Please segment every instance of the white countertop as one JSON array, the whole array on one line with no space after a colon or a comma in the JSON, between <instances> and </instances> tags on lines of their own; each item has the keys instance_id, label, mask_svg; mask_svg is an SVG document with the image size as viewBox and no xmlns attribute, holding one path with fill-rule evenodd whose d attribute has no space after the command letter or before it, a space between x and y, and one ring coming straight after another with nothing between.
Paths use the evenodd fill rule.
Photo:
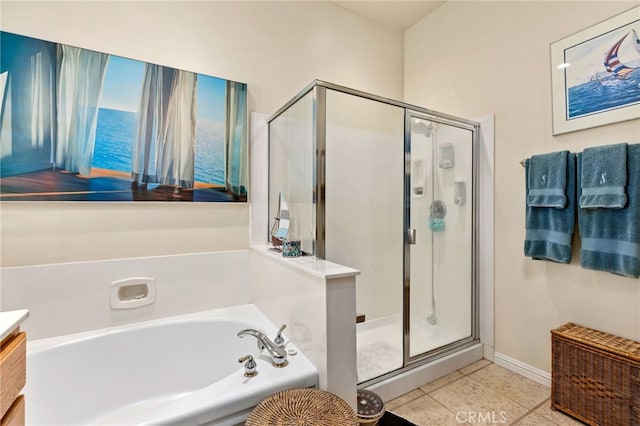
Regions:
<instances>
[{"instance_id":1,"label":"white countertop","mask_svg":"<svg viewBox=\"0 0 640 426\"><path fill-rule=\"evenodd\" d=\"M361 275L359 270L344 266L311 256L289 257L283 257L282 254L273 250L268 245L251 245L253 251L267 256L283 264L325 279L329 280L333 279Z\"/></svg>"},{"instance_id":2,"label":"white countertop","mask_svg":"<svg viewBox=\"0 0 640 426\"><path fill-rule=\"evenodd\" d=\"M0 312L0 341L4 339L7 336L22 323L22 322L28 318L29 314L29 310L16 310L14 311L8 311Z\"/></svg>"}]
</instances>

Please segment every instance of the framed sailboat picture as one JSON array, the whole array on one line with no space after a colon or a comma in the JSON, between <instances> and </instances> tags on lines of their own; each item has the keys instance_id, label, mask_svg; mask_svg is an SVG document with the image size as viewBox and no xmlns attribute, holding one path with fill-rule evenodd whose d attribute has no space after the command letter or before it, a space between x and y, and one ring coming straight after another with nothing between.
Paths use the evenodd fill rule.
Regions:
<instances>
[{"instance_id":1,"label":"framed sailboat picture","mask_svg":"<svg viewBox=\"0 0 640 426\"><path fill-rule=\"evenodd\" d=\"M630 10L551 44L552 97L553 109L553 131L554 135L640 118L640 6Z\"/></svg>"}]
</instances>

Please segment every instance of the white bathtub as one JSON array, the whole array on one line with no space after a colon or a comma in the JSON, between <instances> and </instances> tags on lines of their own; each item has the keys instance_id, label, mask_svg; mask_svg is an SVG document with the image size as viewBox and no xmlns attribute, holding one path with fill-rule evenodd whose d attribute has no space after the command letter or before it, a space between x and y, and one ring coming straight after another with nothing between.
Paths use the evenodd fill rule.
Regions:
<instances>
[{"instance_id":1,"label":"white bathtub","mask_svg":"<svg viewBox=\"0 0 640 426\"><path fill-rule=\"evenodd\" d=\"M283 368L274 368L266 352L260 356L255 337L237 338L237 332L247 327L263 330L272 340L278 330L253 304L232 307L27 342L26 425L119 425L169 424L174 425L231 425L242 423L252 408L268 395L284 389L296 387L316 387L318 382L317 370L291 342L286 347L297 351L297 355L288 356L289 364ZM237 358L251 353L256 360L258 375L247 379Z\"/></svg>"}]
</instances>

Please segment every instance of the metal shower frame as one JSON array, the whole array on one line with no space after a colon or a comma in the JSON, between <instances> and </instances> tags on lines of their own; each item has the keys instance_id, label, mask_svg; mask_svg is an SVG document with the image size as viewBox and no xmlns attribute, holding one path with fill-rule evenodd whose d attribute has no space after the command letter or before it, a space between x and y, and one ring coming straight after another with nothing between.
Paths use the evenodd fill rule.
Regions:
<instances>
[{"instance_id":1,"label":"metal shower frame","mask_svg":"<svg viewBox=\"0 0 640 426\"><path fill-rule=\"evenodd\" d=\"M478 239L479 217L478 204L479 172L478 162L479 152L480 124L476 122L403 102L320 80L315 80L295 96L268 118L270 139L270 124L277 118L309 93L314 91L313 116L313 141L316 153L313 172L314 178L315 222L314 256L325 259L325 233L326 215L325 185L326 167L325 159L326 149L326 91L331 90L398 107L404 108L404 147L405 153L404 176L404 200L410 199L411 153L411 119L413 117L472 131L472 175L473 179L471 195L472 205L472 261L471 287L471 336L415 356L410 356L410 204L404 202L403 225L404 232L403 245L403 366L378 377L359 384L359 387L366 387L421 365L431 362L477 343L480 336Z\"/></svg>"}]
</instances>

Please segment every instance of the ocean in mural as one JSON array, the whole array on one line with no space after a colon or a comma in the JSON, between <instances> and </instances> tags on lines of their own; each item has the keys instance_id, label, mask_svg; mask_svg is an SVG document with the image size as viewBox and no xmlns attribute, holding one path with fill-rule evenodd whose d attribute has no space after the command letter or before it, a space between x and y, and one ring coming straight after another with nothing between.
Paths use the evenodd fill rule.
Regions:
<instances>
[{"instance_id":1,"label":"ocean in mural","mask_svg":"<svg viewBox=\"0 0 640 426\"><path fill-rule=\"evenodd\" d=\"M116 56L111 56L106 70L97 122L96 137L92 167L129 173L131 169L132 146L135 142L138 118L137 113L143 88L144 63L139 61ZM195 125L196 141L194 150L195 154L195 181L203 183L224 184L224 120L225 80L197 73L196 86L196 115ZM152 146L152 158L154 155Z\"/></svg>"},{"instance_id":2,"label":"ocean in mural","mask_svg":"<svg viewBox=\"0 0 640 426\"><path fill-rule=\"evenodd\" d=\"M621 78L609 75L601 76L596 77L591 81L572 87L568 89L568 118L575 118L591 114L614 109L640 103L640 67L625 78Z\"/></svg>"},{"instance_id":3,"label":"ocean in mural","mask_svg":"<svg viewBox=\"0 0 640 426\"><path fill-rule=\"evenodd\" d=\"M132 145L136 136L137 114L134 112L101 108L98 113L95 145L92 166L96 168L111 170L130 174ZM210 121L198 121L196 125L195 168L195 182L224 185L224 154L223 123Z\"/></svg>"}]
</instances>

